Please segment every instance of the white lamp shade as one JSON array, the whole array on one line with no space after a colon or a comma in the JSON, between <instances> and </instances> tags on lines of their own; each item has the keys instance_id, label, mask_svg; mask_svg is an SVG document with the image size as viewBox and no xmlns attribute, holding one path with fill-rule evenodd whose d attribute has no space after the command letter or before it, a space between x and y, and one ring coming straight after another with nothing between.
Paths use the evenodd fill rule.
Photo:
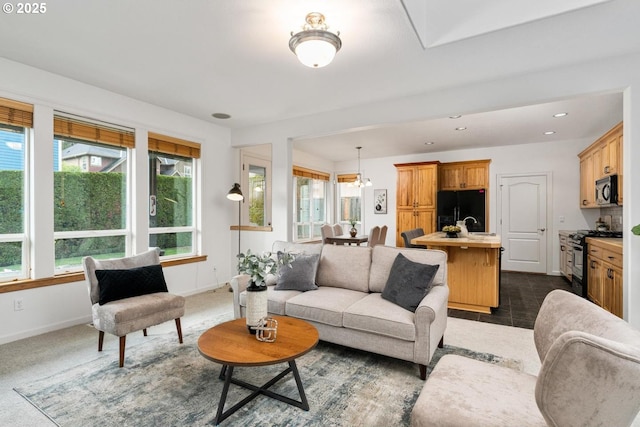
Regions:
<instances>
[{"instance_id":1,"label":"white lamp shade","mask_svg":"<svg viewBox=\"0 0 640 427\"><path fill-rule=\"evenodd\" d=\"M312 68L320 68L325 66L332 62L336 53L336 49L334 45L324 40L311 40L302 41L295 49L295 53L301 63Z\"/></svg>"}]
</instances>

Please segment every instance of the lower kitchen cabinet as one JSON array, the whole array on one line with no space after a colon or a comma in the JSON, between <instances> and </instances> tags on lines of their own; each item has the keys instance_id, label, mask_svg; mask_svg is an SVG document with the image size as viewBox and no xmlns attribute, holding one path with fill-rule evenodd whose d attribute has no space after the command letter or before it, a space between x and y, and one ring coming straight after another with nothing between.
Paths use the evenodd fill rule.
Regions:
<instances>
[{"instance_id":1,"label":"lower kitchen cabinet","mask_svg":"<svg viewBox=\"0 0 640 427\"><path fill-rule=\"evenodd\" d=\"M622 247L621 239L595 238L587 238L588 262L588 280L587 287L588 297L591 301L619 317L623 318L623 304Z\"/></svg>"}]
</instances>

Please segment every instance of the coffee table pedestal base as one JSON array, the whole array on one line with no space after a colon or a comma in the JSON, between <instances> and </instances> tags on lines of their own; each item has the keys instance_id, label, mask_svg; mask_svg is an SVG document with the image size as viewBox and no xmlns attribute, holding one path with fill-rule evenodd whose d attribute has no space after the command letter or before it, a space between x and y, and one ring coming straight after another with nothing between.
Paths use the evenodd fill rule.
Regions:
<instances>
[{"instance_id":1,"label":"coffee table pedestal base","mask_svg":"<svg viewBox=\"0 0 640 427\"><path fill-rule=\"evenodd\" d=\"M293 360L288 362L289 367L272 379L260 387L232 378L234 366L227 365L223 365L219 378L225 381L218 407L215 422L216 426L243 406L261 394L283 402L307 411L309 410L309 406L295 361ZM301 401L295 400L269 390L268 389L290 373L292 373L296 382ZM235 384L253 391L251 394L230 408L226 411L224 411L228 390L231 383Z\"/></svg>"}]
</instances>

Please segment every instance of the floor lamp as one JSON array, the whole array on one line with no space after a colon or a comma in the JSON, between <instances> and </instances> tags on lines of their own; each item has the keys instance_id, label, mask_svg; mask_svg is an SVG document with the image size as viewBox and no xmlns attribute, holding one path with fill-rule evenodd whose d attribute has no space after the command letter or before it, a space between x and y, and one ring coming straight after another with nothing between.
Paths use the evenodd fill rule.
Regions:
<instances>
[{"instance_id":1,"label":"floor lamp","mask_svg":"<svg viewBox=\"0 0 640 427\"><path fill-rule=\"evenodd\" d=\"M236 201L240 203L238 203L238 256L241 252L241 203L244 197L240 188L240 184L235 182L233 186L227 194L227 198L232 201Z\"/></svg>"}]
</instances>

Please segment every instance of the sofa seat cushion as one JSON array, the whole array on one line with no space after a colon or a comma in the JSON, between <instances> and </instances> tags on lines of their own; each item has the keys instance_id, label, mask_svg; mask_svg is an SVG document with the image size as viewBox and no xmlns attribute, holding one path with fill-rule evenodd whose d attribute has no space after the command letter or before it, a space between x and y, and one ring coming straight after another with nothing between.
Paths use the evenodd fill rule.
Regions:
<instances>
[{"instance_id":1,"label":"sofa seat cushion","mask_svg":"<svg viewBox=\"0 0 640 427\"><path fill-rule=\"evenodd\" d=\"M123 336L130 332L178 318L184 315L185 297L163 292L150 294L117 300L101 305L97 303L92 306L94 326L99 330L118 336Z\"/></svg>"},{"instance_id":2,"label":"sofa seat cushion","mask_svg":"<svg viewBox=\"0 0 640 427\"><path fill-rule=\"evenodd\" d=\"M547 426L535 402L536 377L510 368L495 365L456 355L445 355L440 359L427 380L412 410L411 427L434 426Z\"/></svg>"},{"instance_id":3,"label":"sofa seat cushion","mask_svg":"<svg viewBox=\"0 0 640 427\"><path fill-rule=\"evenodd\" d=\"M414 321L415 317L414 313L399 306L387 300L383 299L379 293L371 293L348 307L344 312L343 321L344 327L408 341L415 341L416 335Z\"/></svg>"},{"instance_id":4,"label":"sofa seat cushion","mask_svg":"<svg viewBox=\"0 0 640 427\"><path fill-rule=\"evenodd\" d=\"M343 313L345 309L368 295L367 293L344 289L325 286L315 291L301 293L286 301L286 315L306 320L318 322L332 326L343 327Z\"/></svg>"},{"instance_id":5,"label":"sofa seat cushion","mask_svg":"<svg viewBox=\"0 0 640 427\"><path fill-rule=\"evenodd\" d=\"M287 300L300 294L300 291L288 290L275 290L275 286L267 286L268 312L277 315L285 315L285 305ZM246 290L239 294L239 302L241 307L246 307Z\"/></svg>"},{"instance_id":6,"label":"sofa seat cushion","mask_svg":"<svg viewBox=\"0 0 640 427\"><path fill-rule=\"evenodd\" d=\"M336 245L327 245L323 247L316 277L316 284L321 287L326 286L348 289L363 292L369 292L369 273L371 265L371 247Z\"/></svg>"}]
</instances>

